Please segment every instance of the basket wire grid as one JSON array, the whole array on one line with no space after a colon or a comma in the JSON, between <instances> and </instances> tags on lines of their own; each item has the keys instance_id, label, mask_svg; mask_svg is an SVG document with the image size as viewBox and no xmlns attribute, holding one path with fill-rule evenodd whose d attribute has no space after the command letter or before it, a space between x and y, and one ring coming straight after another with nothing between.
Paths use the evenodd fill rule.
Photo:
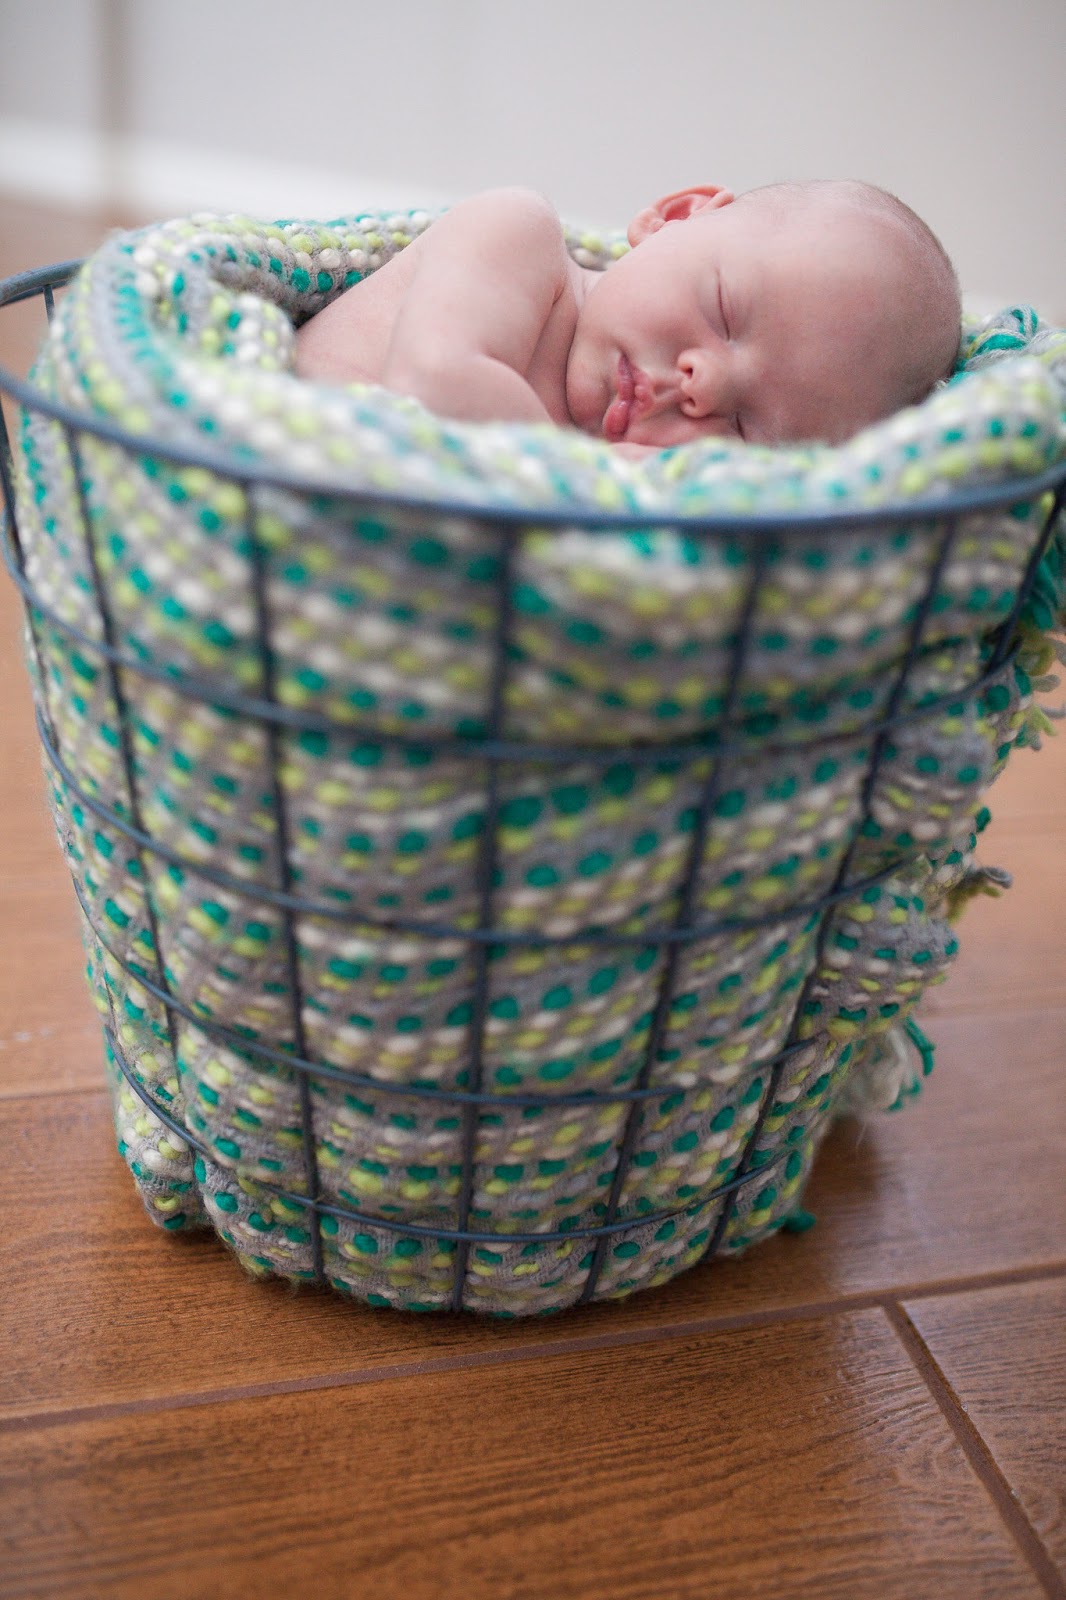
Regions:
<instances>
[{"instance_id":1,"label":"basket wire grid","mask_svg":"<svg viewBox=\"0 0 1066 1600\"><path fill-rule=\"evenodd\" d=\"M573 511L535 513L415 502L329 487L330 496L355 510L387 507L464 516L490 533L498 550L492 673L483 735L410 736L287 706L277 699L267 552L257 533L257 492L266 487L322 494L322 483L234 460L221 452L150 440L67 408L0 368L0 394L59 423L72 466L81 527L103 637L95 638L68 621L31 585L17 526L10 447L0 408L0 475L5 505L4 560L24 602L30 645L44 682L38 628L43 620L102 661L119 720L119 755L130 804L125 814L88 793L65 760L43 696L38 696L37 726L46 761L81 805L129 839L139 855L155 971L133 964L102 934L75 878L75 891L94 937L130 979L162 1003L176 1060L177 1018L255 1063L282 1066L297 1074L306 1194L256 1180L308 1217L314 1278L324 1283L321 1219L325 1215L454 1245L453 1310L462 1310L470 1247L586 1238L593 1252L578 1304L594 1297L611 1237L629 1227L705 1210L769 1172L785 1151L758 1165L753 1158L787 1061L811 1041L799 1030L812 981L822 963L832 906L893 874L922 851L916 845L874 875L850 876L892 729L933 715L961 697L958 689L919 710L900 710L962 517L1051 494L1051 503L981 677L966 692L975 693L1007 663L1018 621L1062 508L1066 468L952 498L860 512L670 520L655 516L654 527L698 539L739 535L752 542L750 573L733 642L720 716L696 738L631 747L515 741L506 737L505 703L513 614L515 557L526 528L575 523ZM694 902L708 828L736 740L747 650L766 565L794 528L854 538L872 526L898 521L902 513L910 526L936 529L928 575L883 712L864 731L872 737L856 823L828 892L757 917L697 919ZM290 816L281 771L283 734L305 732L367 734L379 742L432 748L469 763L472 787L479 779L485 810L476 863L477 927L376 914L299 895L293 873ZM681 952L700 939L800 918L819 918L815 953L782 1049L772 1059L756 1116L730 1181L670 1209L619 1218L620 1203L640 1130L644 1102L671 1092L672 1084L650 1081L665 1036ZM502 772L515 761L610 764L621 750L637 766L671 757L693 764L710 756L671 921L636 935L591 926L563 935L510 930L494 925ZM86 502L79 441L86 433L118 445L134 457L209 469L238 487L246 505L244 536L262 693L250 695L215 677L163 669L126 651L116 630ZM462 941L471 951L473 975L465 1089L397 1083L314 1059L307 1045L297 921L307 915L426 938ZM484 1053L492 951L509 946L571 946L580 941L610 947L640 944L662 950L661 970L642 1067L633 1088L543 1094L495 1092L484 1084ZM275 843L275 884L257 886L214 865L188 860L143 827L125 674L154 678L190 701L250 718L266 734ZM311 1093L314 1078L395 1097L428 1100L462 1115L461 1175L456 1227L427 1226L330 1203L321 1197ZM292 1050L257 1041L191 1010L167 980L146 856L196 873L248 902L272 906L282 918ZM600 1224L534 1232L482 1232L470 1226L480 1114L491 1107L586 1105L629 1106L608 1195L595 1208ZM0 282L0 307L36 299L52 317L55 294L81 265L73 260ZM210 1162L212 1150L149 1093L124 1055L114 1028L103 1030L122 1078L158 1120ZM594 512L579 519L589 529L646 531L650 518ZM700 1259L716 1256L729 1220L730 1203L722 1203ZM834 743L831 737L807 741L812 752Z\"/></svg>"}]
</instances>

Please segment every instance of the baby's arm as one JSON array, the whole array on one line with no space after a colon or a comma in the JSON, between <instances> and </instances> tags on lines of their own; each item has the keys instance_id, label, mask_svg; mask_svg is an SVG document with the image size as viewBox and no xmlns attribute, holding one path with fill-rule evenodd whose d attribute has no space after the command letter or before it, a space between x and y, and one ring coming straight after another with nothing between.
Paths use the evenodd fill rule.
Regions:
<instances>
[{"instance_id":1,"label":"baby's arm","mask_svg":"<svg viewBox=\"0 0 1066 1600\"><path fill-rule=\"evenodd\" d=\"M381 380L385 386L414 396L438 414L465 420L552 420L549 411L524 376L554 307L568 282L561 224L547 202L529 190L494 190L471 198L444 215L422 236L416 269L395 316Z\"/></svg>"},{"instance_id":2,"label":"baby's arm","mask_svg":"<svg viewBox=\"0 0 1066 1600\"><path fill-rule=\"evenodd\" d=\"M569 271L561 225L548 203L530 190L506 189L480 194L448 211L400 255L306 324L297 339L297 372L329 381L369 380L416 398L440 415L467 420L569 421L565 408L565 355L573 329L565 327ZM526 375L549 320L553 324L549 346L561 355L558 383L536 393Z\"/></svg>"}]
</instances>

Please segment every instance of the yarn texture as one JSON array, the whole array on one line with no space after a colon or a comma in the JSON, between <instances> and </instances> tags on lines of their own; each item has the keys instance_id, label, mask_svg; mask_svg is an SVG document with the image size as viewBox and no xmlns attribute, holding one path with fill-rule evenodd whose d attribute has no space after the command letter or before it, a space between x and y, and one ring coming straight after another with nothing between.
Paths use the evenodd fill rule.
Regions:
<instances>
[{"instance_id":1,"label":"yarn texture","mask_svg":"<svg viewBox=\"0 0 1066 1600\"><path fill-rule=\"evenodd\" d=\"M81 902L90 981L106 1031L118 1142L153 1220L169 1230L214 1227L251 1272L299 1281L319 1276L368 1303L426 1311L455 1304L500 1316L554 1312L579 1300L594 1263L596 1300L663 1283L708 1254L735 1255L783 1227L804 1228L803 1187L833 1116L899 1106L920 1086L932 1056L912 1014L926 987L943 981L958 947L954 919L970 896L1004 887L975 857L987 790L1017 743L1039 744L1066 589L1061 528L1047 550L1009 652L995 650L1050 504L1048 494L965 515L818 528L810 514L931 499L1044 471L1066 458L1066 337L1021 307L967 328L957 377L927 400L841 445L766 450L713 439L634 463L592 438L546 426L451 424L382 389L315 387L292 375L294 326L432 222L419 212L296 224L201 216L115 237L88 262L61 301L33 378L43 394L132 436L120 445L24 409L15 446L25 578L43 604L27 649L50 757L49 801ZM507 675L492 705L501 562L511 563ZM793 519L779 530L703 532L683 520L771 513ZM625 243L574 229L568 243L583 265L605 265ZM483 512L525 510L509 543ZM595 526L597 515L632 512L648 520L623 530ZM474 1245L456 1242L465 1175ZM162 443L205 455L200 465L163 460ZM464 1136L476 1118L474 1172L464 1173ZM506 745L490 783L480 751ZM485 882L490 808L498 846ZM706 930L665 944L662 929ZM472 1039L483 984L484 1037ZM608 1215L626 1226L590 1239Z\"/></svg>"}]
</instances>

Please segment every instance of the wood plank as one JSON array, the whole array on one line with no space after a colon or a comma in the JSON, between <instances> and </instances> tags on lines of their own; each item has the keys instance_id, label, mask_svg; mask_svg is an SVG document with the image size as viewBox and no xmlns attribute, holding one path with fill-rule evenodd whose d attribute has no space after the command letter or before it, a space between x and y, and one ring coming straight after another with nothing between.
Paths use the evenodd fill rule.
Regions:
<instances>
[{"instance_id":1,"label":"wood plank","mask_svg":"<svg viewBox=\"0 0 1066 1600\"><path fill-rule=\"evenodd\" d=\"M175 1238L151 1226L116 1153L104 1095L57 1095L0 1103L0 1215L5 1216L5 1361L0 1372L0 1414L135 1402L169 1393L191 1394L250 1382L298 1383L411 1361L472 1359L485 1352L646 1337L655 1329L785 1313L794 1308L998 1273L1052 1269L1066 1258L1066 1186L1057 1178L1066 1141L1066 1104L1061 1093L1066 1009L1030 1019L1024 1014L938 1022L943 1057L919 1104L861 1127L840 1122L822 1151L805 1199L819 1224L803 1236L779 1236L739 1259L696 1268L660 1289L551 1318L509 1323L465 1317L396 1315L309 1290L293 1297L281 1284L250 1281L213 1237ZM164 1370L155 1355L161 1328L172 1330L172 1353Z\"/></svg>"},{"instance_id":2,"label":"wood plank","mask_svg":"<svg viewBox=\"0 0 1066 1600\"><path fill-rule=\"evenodd\" d=\"M1005 771L988 792L987 803L993 815L993 824L983 837L985 841L995 837L999 829L1023 820L1028 825L1046 821L1051 827L1066 830L1066 724L1059 722L1054 735L1044 739L1040 751L1025 749L1013 751ZM1061 686L1040 698L1042 703L1050 707L1061 706L1066 700L1066 672L1056 667Z\"/></svg>"},{"instance_id":3,"label":"wood plank","mask_svg":"<svg viewBox=\"0 0 1066 1600\"><path fill-rule=\"evenodd\" d=\"M1062 1279L911 1302L904 1308L968 1417L984 1441L1052 1560L1062 1568L1066 1583L1066 1450L1063 1439L1066 1414L1066 1281Z\"/></svg>"},{"instance_id":4,"label":"wood plank","mask_svg":"<svg viewBox=\"0 0 1066 1600\"><path fill-rule=\"evenodd\" d=\"M998 898L979 896L966 907L958 923L960 951L947 982L931 991L923 1002L922 1013L931 1016L1030 1004L1035 1007L1066 1002L1066 826L1054 831L1018 823L1017 827L999 829L982 847L980 858L985 864L1003 867L1013 874L1014 885Z\"/></svg>"},{"instance_id":5,"label":"wood plank","mask_svg":"<svg viewBox=\"0 0 1066 1600\"><path fill-rule=\"evenodd\" d=\"M76 920L76 902L67 872L60 863L56 882L13 882L0 871L0 946L5 954L0 973L0 1097L101 1086L103 1067L103 1048L99 1020L91 1002L84 974L85 963Z\"/></svg>"},{"instance_id":6,"label":"wood plank","mask_svg":"<svg viewBox=\"0 0 1066 1600\"><path fill-rule=\"evenodd\" d=\"M57 260L83 254L100 242L111 225L110 219L89 208L66 208L5 192L0 195L0 214L4 223L0 235L0 271L6 276Z\"/></svg>"},{"instance_id":7,"label":"wood plank","mask_svg":"<svg viewBox=\"0 0 1066 1600\"><path fill-rule=\"evenodd\" d=\"M5 955L0 967L0 1095L100 1084L102 1055L99 1030L86 987L73 890L45 801L45 786L21 641L22 610L20 597L5 575L0 575L0 724L3 728L3 757L0 761L0 815L5 819L0 838L0 945Z\"/></svg>"},{"instance_id":8,"label":"wood plank","mask_svg":"<svg viewBox=\"0 0 1066 1600\"><path fill-rule=\"evenodd\" d=\"M45 798L45 781L35 726L29 680L23 659L21 640L22 608L20 597L0 565L0 725L3 729L3 758L0 762L0 812L5 822L0 843L0 884L12 886L41 878L52 883L60 882L65 872Z\"/></svg>"},{"instance_id":9,"label":"wood plank","mask_svg":"<svg viewBox=\"0 0 1066 1600\"><path fill-rule=\"evenodd\" d=\"M181 1597L293 1594L312 1582L318 1600L352 1595L573 1600L610 1595L613 1600L749 1600L753 1594L847 1600L906 1594L996 1600L1042 1594L943 1418L879 1311L832 1319L579 1354L304 1393L17 1430L0 1435L0 1488L11 1528L0 1595ZM156 1345L156 1365L165 1367L174 1347L166 1335Z\"/></svg>"},{"instance_id":10,"label":"wood plank","mask_svg":"<svg viewBox=\"0 0 1066 1600\"><path fill-rule=\"evenodd\" d=\"M947 983L929 993L922 1008L929 1015L1016 1005L1023 998L1035 1004L1058 1003L1066 994L1066 852L1061 846L1066 842L1066 725L1057 725L1057 736L1046 739L1040 751L1014 751L1006 770L986 796L993 820L979 839L978 858L984 864L1005 867L1014 877L1013 887L997 898L982 897L969 903L959 923L960 952ZM1047 698L1049 704L1061 703L1066 697L1060 689Z\"/></svg>"},{"instance_id":11,"label":"wood plank","mask_svg":"<svg viewBox=\"0 0 1066 1600\"><path fill-rule=\"evenodd\" d=\"M10 276L63 260L84 256L101 243L111 226L110 219L91 211L62 210L5 193L0 199L0 277ZM25 372L35 352L43 326L43 311L37 303L31 302L0 310L0 363L20 376Z\"/></svg>"},{"instance_id":12,"label":"wood plank","mask_svg":"<svg viewBox=\"0 0 1066 1600\"><path fill-rule=\"evenodd\" d=\"M816 1163L803 1204L818 1217L818 1226L798 1239L779 1237L728 1267L734 1301L747 1304L774 1293L768 1281L780 1271L786 1295L800 1282L810 1297L899 1290L908 1285L963 1280L972 1275L1061 1266L1066 1260L1066 1186L1059 1177L1066 1140L1066 1103L1061 1091L1066 1060L1066 1009L1020 1010L926 1019L927 1031L937 1045L937 1065L917 1101L895 1113L837 1123Z\"/></svg>"}]
</instances>

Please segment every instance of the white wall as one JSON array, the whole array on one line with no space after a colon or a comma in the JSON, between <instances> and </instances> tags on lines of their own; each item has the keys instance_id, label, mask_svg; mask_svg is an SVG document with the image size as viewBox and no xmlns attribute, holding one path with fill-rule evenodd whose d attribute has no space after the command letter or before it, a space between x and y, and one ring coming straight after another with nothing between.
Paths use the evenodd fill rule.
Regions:
<instances>
[{"instance_id":1,"label":"white wall","mask_svg":"<svg viewBox=\"0 0 1066 1600\"><path fill-rule=\"evenodd\" d=\"M74 129L90 126L98 113L99 57L96 0L0 0L0 117L14 116Z\"/></svg>"},{"instance_id":2,"label":"white wall","mask_svg":"<svg viewBox=\"0 0 1066 1600\"><path fill-rule=\"evenodd\" d=\"M741 188L787 176L862 176L897 191L931 223L957 261L965 288L978 300L1030 299L1055 320L1066 321L1066 219L1060 172L1066 141L1066 0L543 0L181 0L0 0L0 185L56 186L64 164L30 136L43 130L92 152L99 101L86 42L94 19L111 19L127 66L117 86L127 137L107 172L129 205L155 212L223 205L273 214L325 215L380 201L432 204L502 181L536 184L572 219L620 224L649 197L691 181L725 181ZM66 179L93 188L71 158Z\"/></svg>"}]
</instances>

